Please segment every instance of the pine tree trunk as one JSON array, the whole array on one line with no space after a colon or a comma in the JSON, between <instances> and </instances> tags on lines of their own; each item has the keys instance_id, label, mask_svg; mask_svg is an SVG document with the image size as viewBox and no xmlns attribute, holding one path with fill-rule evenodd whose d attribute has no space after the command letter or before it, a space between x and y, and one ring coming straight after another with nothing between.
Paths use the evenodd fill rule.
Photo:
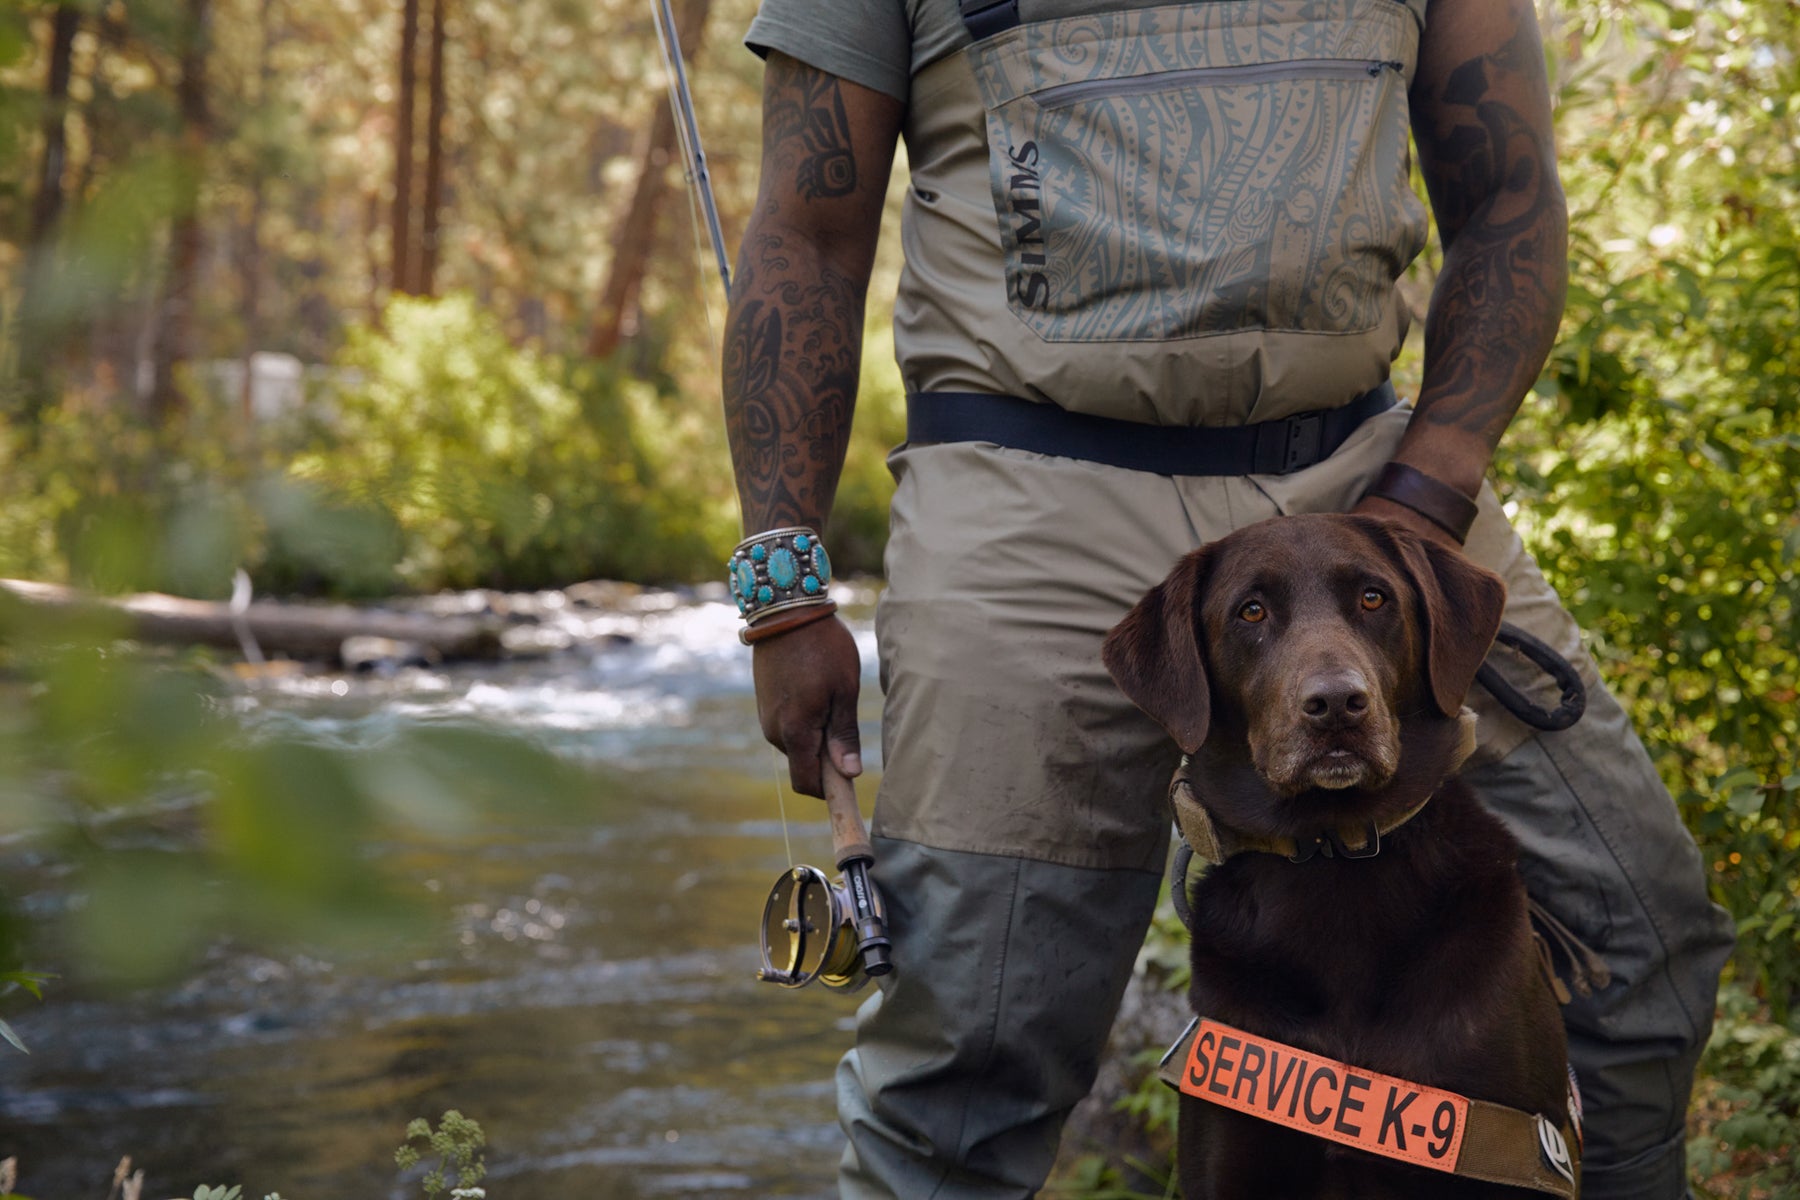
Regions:
<instances>
[{"instance_id":1,"label":"pine tree trunk","mask_svg":"<svg viewBox=\"0 0 1800 1200\"><path fill-rule=\"evenodd\" d=\"M678 141L674 117L669 103L658 100L640 160L636 186L625 214L612 240L613 260L601 292L587 347L589 357L604 358L614 354L626 335L628 325L636 329L640 293L654 247L657 223L668 193L667 167L677 155ZM683 52L692 64L700 50L711 0L688 0L676 14L676 28Z\"/></svg>"},{"instance_id":2,"label":"pine tree trunk","mask_svg":"<svg viewBox=\"0 0 1800 1200\"><path fill-rule=\"evenodd\" d=\"M48 390L52 356L59 341L54 335L45 293L54 281L57 237L66 194L64 183L67 160L67 117L74 42L82 17L79 9L69 4L59 4L54 12L42 128L43 146L27 239L19 315L20 374L25 382L22 418L31 424L50 399Z\"/></svg>"},{"instance_id":3,"label":"pine tree trunk","mask_svg":"<svg viewBox=\"0 0 1800 1200\"><path fill-rule=\"evenodd\" d=\"M450 0L433 0L429 55L426 172L417 291L426 296L435 295L435 279L439 255L440 216L443 199L443 144L447 99L444 73L446 9Z\"/></svg>"},{"instance_id":4,"label":"pine tree trunk","mask_svg":"<svg viewBox=\"0 0 1800 1200\"><path fill-rule=\"evenodd\" d=\"M52 21L52 36L45 93L46 103L43 120L43 153L40 164L38 188L33 204L28 244L35 249L48 244L54 236L64 205L65 192L63 184L67 152L66 119L72 68L73 44L80 25L81 13L77 7L67 3L56 6Z\"/></svg>"},{"instance_id":5,"label":"pine tree trunk","mask_svg":"<svg viewBox=\"0 0 1800 1200\"><path fill-rule=\"evenodd\" d=\"M167 275L152 355L153 377L148 416L160 428L180 413L184 403L175 378L178 368L193 356L194 308L199 295L198 278L202 247L199 200L210 130L206 73L212 0L187 0L180 56L181 78L176 90L180 127Z\"/></svg>"},{"instance_id":6,"label":"pine tree trunk","mask_svg":"<svg viewBox=\"0 0 1800 1200\"><path fill-rule=\"evenodd\" d=\"M262 333L261 318L262 228L266 207L266 186L262 166L259 161L252 166L250 183L251 203L247 221L242 269L244 324L244 342L242 352L242 377L239 401L244 427L248 429L253 419L254 359ZM274 77L271 59L271 0L261 0L259 11L260 40L258 70L258 104L268 105Z\"/></svg>"},{"instance_id":7,"label":"pine tree trunk","mask_svg":"<svg viewBox=\"0 0 1800 1200\"><path fill-rule=\"evenodd\" d=\"M416 65L419 15L418 0L403 0L402 29L398 65L398 84L395 138L394 192L391 225L390 283L393 292L413 292L416 257L412 228Z\"/></svg>"}]
</instances>

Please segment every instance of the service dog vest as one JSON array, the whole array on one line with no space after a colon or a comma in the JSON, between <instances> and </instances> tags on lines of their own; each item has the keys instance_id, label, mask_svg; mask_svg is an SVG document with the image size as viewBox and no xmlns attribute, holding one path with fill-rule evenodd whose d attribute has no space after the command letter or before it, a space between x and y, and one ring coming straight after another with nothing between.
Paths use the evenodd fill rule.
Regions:
<instances>
[{"instance_id":1,"label":"service dog vest","mask_svg":"<svg viewBox=\"0 0 1800 1200\"><path fill-rule=\"evenodd\" d=\"M1014 24L915 74L905 123L912 178L903 225L906 262L896 306L896 351L909 392L996 392L1049 401L1072 410L1155 424L1238 425L1346 403L1382 383L1409 324L1395 281L1425 243L1426 215L1409 183L1407 91L1415 66L1426 0L1218 0Z\"/></svg>"},{"instance_id":2,"label":"service dog vest","mask_svg":"<svg viewBox=\"0 0 1800 1200\"><path fill-rule=\"evenodd\" d=\"M1581 1147L1581 1101L1571 1071L1566 1112L1548 1115L1530 1113L1372 1071L1203 1018L1195 1019L1162 1061L1161 1079L1186 1095L1319 1138L1431 1170L1534 1190L1565 1200L1576 1195Z\"/></svg>"}]
</instances>

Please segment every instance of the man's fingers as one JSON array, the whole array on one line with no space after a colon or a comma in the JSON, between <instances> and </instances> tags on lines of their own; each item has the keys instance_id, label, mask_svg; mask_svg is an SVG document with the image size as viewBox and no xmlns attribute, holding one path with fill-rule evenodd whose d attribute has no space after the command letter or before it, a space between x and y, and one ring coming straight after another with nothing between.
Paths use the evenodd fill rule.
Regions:
<instances>
[{"instance_id":1,"label":"man's fingers","mask_svg":"<svg viewBox=\"0 0 1800 1200\"><path fill-rule=\"evenodd\" d=\"M823 798L823 784L820 765L820 758L824 740L821 730L816 727L799 726L784 730L781 748L787 757L790 771L790 781L794 789L801 794L817 798Z\"/></svg>"},{"instance_id":2,"label":"man's fingers","mask_svg":"<svg viewBox=\"0 0 1800 1200\"><path fill-rule=\"evenodd\" d=\"M860 736L854 700L847 701L840 697L834 705L827 731L827 747L833 763L841 774L849 779L861 775Z\"/></svg>"},{"instance_id":3,"label":"man's fingers","mask_svg":"<svg viewBox=\"0 0 1800 1200\"><path fill-rule=\"evenodd\" d=\"M840 772L851 778L861 772L859 733L856 722L856 704L860 681L859 658L853 637L842 622L831 618L756 643L753 670L760 719L765 737L788 758L790 778L797 792L816 797L824 795L819 761L826 752Z\"/></svg>"}]
</instances>

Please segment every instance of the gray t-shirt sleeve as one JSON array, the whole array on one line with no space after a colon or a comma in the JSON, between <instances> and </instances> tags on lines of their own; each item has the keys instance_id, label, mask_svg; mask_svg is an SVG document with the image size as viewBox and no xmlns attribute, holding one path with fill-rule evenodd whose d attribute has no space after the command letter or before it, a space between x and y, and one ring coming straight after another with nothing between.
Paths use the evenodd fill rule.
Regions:
<instances>
[{"instance_id":1,"label":"gray t-shirt sleeve","mask_svg":"<svg viewBox=\"0 0 1800 1200\"><path fill-rule=\"evenodd\" d=\"M904 0L763 0L745 38L745 45L762 57L775 50L815 68L881 92L905 103L909 94L912 52L912 36Z\"/></svg>"}]
</instances>

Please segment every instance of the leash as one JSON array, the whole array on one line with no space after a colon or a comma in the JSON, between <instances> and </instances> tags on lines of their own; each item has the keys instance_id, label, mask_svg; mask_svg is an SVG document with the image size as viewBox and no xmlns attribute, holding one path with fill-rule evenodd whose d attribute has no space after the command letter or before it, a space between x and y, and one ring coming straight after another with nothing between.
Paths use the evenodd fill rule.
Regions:
<instances>
[{"instance_id":1,"label":"leash","mask_svg":"<svg viewBox=\"0 0 1800 1200\"><path fill-rule=\"evenodd\" d=\"M1492 661L1492 651L1477 672L1476 678L1502 706L1526 724L1543 731L1561 731L1574 725L1585 712L1585 688L1572 663L1537 637L1515 626L1503 623L1496 637L1495 646L1506 646L1540 668L1560 688L1559 704L1553 709L1546 709L1534 703L1499 673Z\"/></svg>"}]
</instances>

